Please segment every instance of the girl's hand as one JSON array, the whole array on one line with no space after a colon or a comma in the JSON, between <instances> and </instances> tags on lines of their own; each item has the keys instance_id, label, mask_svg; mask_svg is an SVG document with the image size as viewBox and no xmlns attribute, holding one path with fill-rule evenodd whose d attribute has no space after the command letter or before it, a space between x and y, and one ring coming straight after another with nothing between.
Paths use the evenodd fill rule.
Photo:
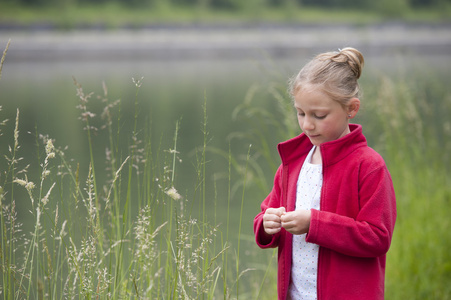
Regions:
<instances>
[{"instance_id":1,"label":"girl's hand","mask_svg":"<svg viewBox=\"0 0 451 300\"><path fill-rule=\"evenodd\" d=\"M285 207L281 207L277 208L268 208L263 216L263 225L264 229L267 234L272 235L278 233L281 229L282 228L281 223L281 217L285 212Z\"/></svg>"},{"instance_id":2,"label":"girl's hand","mask_svg":"<svg viewBox=\"0 0 451 300\"><path fill-rule=\"evenodd\" d=\"M311 216L311 210L304 210L300 209L302 210L298 210L285 213L281 216L281 226L287 231L294 235L298 235L303 234L308 232L310 224Z\"/></svg>"}]
</instances>

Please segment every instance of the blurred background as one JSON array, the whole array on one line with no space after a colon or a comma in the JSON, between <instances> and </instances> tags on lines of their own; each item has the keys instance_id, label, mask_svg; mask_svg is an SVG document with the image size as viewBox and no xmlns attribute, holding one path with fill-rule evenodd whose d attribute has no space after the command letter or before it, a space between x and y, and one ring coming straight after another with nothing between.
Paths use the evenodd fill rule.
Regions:
<instances>
[{"instance_id":1,"label":"blurred background","mask_svg":"<svg viewBox=\"0 0 451 300\"><path fill-rule=\"evenodd\" d=\"M152 119L155 133L174 127L176 119L183 118L181 139L186 139L187 152L201 141L202 137L195 138L204 97L208 99L211 131L215 142L227 146L226 136L242 126L232 121L231 114L253 84L259 84L261 92L259 106L273 96L266 92L269 83L275 81L282 84L316 53L352 46L362 51L366 59L366 80L371 81L371 74L385 73L396 74L428 69L441 73L449 69L451 50L451 0L400 0L378 1L334 0L315 1L299 0L130 0L0 0L0 40L1 50L11 40L0 83L0 97L5 116L20 108L25 131L39 131L51 135L63 145L76 139L81 146L85 135L78 130L74 77L89 92L102 93L102 81L108 87L110 96L125 101L134 101L135 86L131 79L144 77L139 102L147 108L141 112ZM72 149L76 154L81 149Z\"/></svg>"},{"instance_id":2,"label":"blurred background","mask_svg":"<svg viewBox=\"0 0 451 300\"><path fill-rule=\"evenodd\" d=\"M287 80L317 53L336 50L349 46L359 49L364 55L366 62L361 82L365 97L373 101L367 105L363 99L363 112L356 122L362 123L370 145L383 154L389 166L399 167L402 161L412 157L404 153L390 156L393 150L385 145L381 127L396 126L397 112L412 105L418 113L433 111L424 126L424 133L434 132L432 138L439 144L437 165L449 164L449 122L451 59L451 0L195 0L0 0L0 49L4 50L10 40L0 79L0 120L9 119L2 131L0 146L2 157L13 143L15 110L20 109L20 139L22 155L31 168L38 168L36 144L40 134L49 135L61 149L67 146L66 155L80 164L80 170L86 175L90 158L86 135L76 107L79 103L74 79L81 85L86 94L93 93L90 109L99 117L92 122L100 129L94 138L99 145L108 138L101 126L100 116L105 105L98 99L121 100L119 126L122 132L132 132L135 114L144 121L137 126L148 127L153 142L163 150L173 147L176 122L180 123L177 148L182 162L176 176L178 190L187 195L192 188L192 174L196 172L196 149L203 145L204 107L207 113L208 145L210 152L207 184L215 187L207 191L211 195L219 193L219 207L225 206L227 183L228 162L222 154L230 150L241 163L252 143L253 176L260 179L248 182L242 230L244 267L255 268L259 280L267 266L260 261L270 259L271 253L261 254L252 241L252 221L259 208L260 203L271 188L272 179L278 160L276 144L298 132L295 121L279 110L280 101L289 106L289 99L285 92ZM423 282L422 269L414 266L418 256L437 256L437 253L413 252L401 272L396 267L405 252L418 246L414 243L410 247L397 246L388 285L394 299L413 299L402 292ZM439 248L440 257L430 263L431 274L440 275L445 283L451 278L451 262L445 246L450 245L448 233L444 246L440 246L440 237L430 246ZM418 299L451 299L450 289L430 278L428 283L414 293ZM373 100L393 102L397 92L393 87L403 86L406 103L390 110L389 121L379 119L382 109ZM233 179L231 213L237 218L240 214L242 176L237 169L237 177ZM294 122L284 131L265 121L264 114L251 113L256 106L274 114L276 120ZM440 185L444 194L440 210L449 211L449 171L445 171ZM27 202L18 202L19 220L27 226ZM98 147L93 149L99 162L105 161L105 147ZM130 146L131 134L122 138L124 148ZM409 231L411 223L405 221L403 229ZM0 165L5 171L8 162L4 160ZM400 185L403 179L399 176L393 180ZM420 220L427 220L435 215L431 213ZM449 227L449 221L443 221L440 226ZM238 219L231 228L236 232ZM261 133L265 141L255 139ZM403 204L408 208L411 204L407 199ZM414 102L421 98L426 102ZM417 239L409 235L409 241Z\"/></svg>"}]
</instances>

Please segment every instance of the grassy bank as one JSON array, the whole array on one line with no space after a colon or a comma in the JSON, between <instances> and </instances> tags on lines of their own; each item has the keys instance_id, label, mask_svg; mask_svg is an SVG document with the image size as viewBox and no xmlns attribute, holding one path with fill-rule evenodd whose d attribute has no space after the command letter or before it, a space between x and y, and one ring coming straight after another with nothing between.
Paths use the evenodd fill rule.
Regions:
<instances>
[{"instance_id":1,"label":"grassy bank","mask_svg":"<svg viewBox=\"0 0 451 300\"><path fill-rule=\"evenodd\" d=\"M140 7L136 8L122 5L117 2L108 2L98 5L87 4L73 5L63 5L63 1L57 5L47 6L23 6L10 3L4 3L0 12L0 24L5 28L25 28L63 29L82 28L103 29L128 28L140 28L150 26L200 24L226 24L234 26L242 24L268 23L273 24L299 23L312 24L333 24L337 23L354 24L372 24L387 21L398 21L430 23L450 22L451 8L447 6L438 8L408 8L397 11L363 10L346 8L342 9L335 8L329 9L310 7L293 7L289 6L273 7L263 7L259 6L255 9L247 9L243 8L238 10L222 9L209 9L196 6L162 5L150 7Z\"/></svg>"}]
</instances>

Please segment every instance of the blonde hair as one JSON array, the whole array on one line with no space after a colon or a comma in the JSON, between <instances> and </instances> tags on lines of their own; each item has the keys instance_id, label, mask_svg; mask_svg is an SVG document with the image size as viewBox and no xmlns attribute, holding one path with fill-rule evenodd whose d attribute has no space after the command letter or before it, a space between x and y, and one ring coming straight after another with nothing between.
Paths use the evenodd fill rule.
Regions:
<instances>
[{"instance_id":1,"label":"blonde hair","mask_svg":"<svg viewBox=\"0 0 451 300\"><path fill-rule=\"evenodd\" d=\"M320 54L304 66L296 76L290 80L289 92L293 98L300 90L312 88L319 88L332 99L339 102L344 108L351 98L358 98L362 95L357 80L360 78L364 64L364 58L359 50L349 47L335 52L328 52Z\"/></svg>"}]
</instances>

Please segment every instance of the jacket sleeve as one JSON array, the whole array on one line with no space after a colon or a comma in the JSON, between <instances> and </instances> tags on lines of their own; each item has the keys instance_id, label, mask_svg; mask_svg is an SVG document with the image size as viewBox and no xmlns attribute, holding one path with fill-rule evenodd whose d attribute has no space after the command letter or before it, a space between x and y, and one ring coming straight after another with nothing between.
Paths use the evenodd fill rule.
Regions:
<instances>
[{"instance_id":1,"label":"jacket sleeve","mask_svg":"<svg viewBox=\"0 0 451 300\"><path fill-rule=\"evenodd\" d=\"M346 216L331 212L312 210L311 221L309 232L306 238L307 242L315 243L319 245L349 256L362 257L377 257L386 254L390 246L392 236L396 217L396 208L395 195L391 178L385 164L364 175L359 181L358 202L360 208L356 217L352 217Z\"/></svg>"},{"instance_id":2,"label":"jacket sleeve","mask_svg":"<svg viewBox=\"0 0 451 300\"><path fill-rule=\"evenodd\" d=\"M268 239L263 227L263 216L267 208L277 208L281 206L282 180L282 166L279 166L274 179L274 184L272 189L270 193L261 204L261 211L254 219L254 232L257 245L261 248L273 248L278 246L281 232L273 235L270 241Z\"/></svg>"}]
</instances>

